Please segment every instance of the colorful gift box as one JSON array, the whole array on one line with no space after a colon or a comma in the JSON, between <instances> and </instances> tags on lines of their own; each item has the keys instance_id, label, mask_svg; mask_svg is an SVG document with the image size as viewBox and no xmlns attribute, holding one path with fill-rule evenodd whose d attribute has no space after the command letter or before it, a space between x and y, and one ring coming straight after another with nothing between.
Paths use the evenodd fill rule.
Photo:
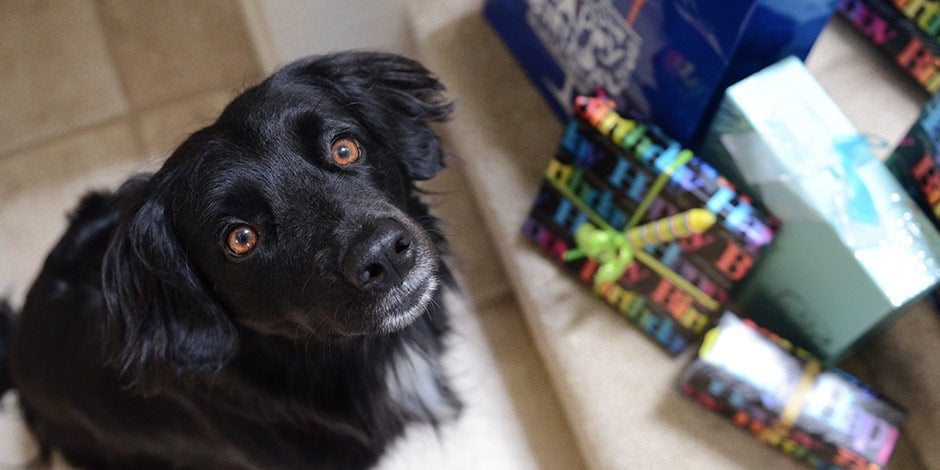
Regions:
<instances>
[{"instance_id":1,"label":"colorful gift box","mask_svg":"<svg viewBox=\"0 0 940 470\"><path fill-rule=\"evenodd\" d=\"M837 369L823 367L820 361L781 338L727 313L720 319L716 328L708 332L696 360L682 373L679 382L680 391L753 433L761 440L808 464L811 468L880 469L888 463L906 418L905 411L854 378Z\"/></svg>"},{"instance_id":2,"label":"colorful gift box","mask_svg":"<svg viewBox=\"0 0 940 470\"><path fill-rule=\"evenodd\" d=\"M522 232L619 312L636 323L673 355L678 353L709 327L731 288L747 274L761 250L774 237L768 218L756 210L710 167L657 128L636 119L625 119L612 109L612 103L602 99L578 97L578 116L569 123L555 158L550 162L542 188Z\"/></svg>"},{"instance_id":3,"label":"colorful gift box","mask_svg":"<svg viewBox=\"0 0 940 470\"><path fill-rule=\"evenodd\" d=\"M940 46L936 37L940 24L936 2L932 2L934 6L926 6L924 1L893 0L840 0L837 10L840 16L844 18L873 45L897 65L902 71L930 93L936 92L940 87Z\"/></svg>"},{"instance_id":4,"label":"colorful gift box","mask_svg":"<svg viewBox=\"0 0 940 470\"><path fill-rule=\"evenodd\" d=\"M940 279L940 237L888 170L873 155L864 140L799 60L791 57L729 88L703 147L702 156L782 221L774 243L736 293L735 300L750 317L826 360L835 363L866 338L925 295Z\"/></svg>"},{"instance_id":5,"label":"colorful gift box","mask_svg":"<svg viewBox=\"0 0 940 470\"><path fill-rule=\"evenodd\" d=\"M592 92L598 86L603 87L620 103L628 103L671 135L687 145L694 143L721 97L724 88L788 55L805 56L834 11L836 0L744 0L722 3L720 7L703 0L676 2L647 2L643 0L487 0L484 14L561 119L568 119L574 95Z\"/></svg>"},{"instance_id":6,"label":"colorful gift box","mask_svg":"<svg viewBox=\"0 0 940 470\"><path fill-rule=\"evenodd\" d=\"M937 94L927 103L921 115L887 160L886 165L898 179L911 197L931 219L936 227L940 230L940 94Z\"/></svg>"}]
</instances>

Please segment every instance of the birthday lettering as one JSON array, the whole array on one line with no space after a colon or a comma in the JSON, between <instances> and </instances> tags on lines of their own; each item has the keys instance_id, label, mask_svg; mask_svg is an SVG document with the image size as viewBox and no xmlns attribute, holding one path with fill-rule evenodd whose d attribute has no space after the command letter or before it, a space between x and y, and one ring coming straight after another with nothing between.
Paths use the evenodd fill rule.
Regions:
<instances>
[{"instance_id":1,"label":"birthday lettering","mask_svg":"<svg viewBox=\"0 0 940 470\"><path fill-rule=\"evenodd\" d=\"M597 205L593 208L597 215L604 219L613 227L618 230L623 229L627 221L627 216L624 210L622 209L613 202L613 194L609 191L603 190L597 200Z\"/></svg>"},{"instance_id":2,"label":"birthday lettering","mask_svg":"<svg viewBox=\"0 0 940 470\"><path fill-rule=\"evenodd\" d=\"M641 263L632 263L626 270L624 274L621 278L621 280L631 285L637 284L648 278L651 274L649 270L641 266Z\"/></svg>"},{"instance_id":3,"label":"birthday lettering","mask_svg":"<svg viewBox=\"0 0 940 470\"><path fill-rule=\"evenodd\" d=\"M911 40L897 57L896 61L902 68L907 70L916 80L932 92L940 88L940 78L935 77L940 61L924 43L916 38L912 38Z\"/></svg>"},{"instance_id":4,"label":"birthday lettering","mask_svg":"<svg viewBox=\"0 0 940 470\"><path fill-rule=\"evenodd\" d=\"M553 215L553 222L560 227L570 227L571 230L580 225L576 222L580 213L568 199L562 199Z\"/></svg>"},{"instance_id":5,"label":"birthday lettering","mask_svg":"<svg viewBox=\"0 0 940 470\"><path fill-rule=\"evenodd\" d=\"M651 298L677 319L681 320L683 316L692 306L692 298L681 289L665 279L661 279L651 295Z\"/></svg>"},{"instance_id":6,"label":"birthday lettering","mask_svg":"<svg viewBox=\"0 0 940 470\"><path fill-rule=\"evenodd\" d=\"M913 166L912 170L912 174L916 181L919 188L929 204L934 207L940 200L940 173L935 162L929 154L925 154L918 163Z\"/></svg>"},{"instance_id":7,"label":"birthday lettering","mask_svg":"<svg viewBox=\"0 0 940 470\"><path fill-rule=\"evenodd\" d=\"M937 14L940 12L940 1L936 0L893 0L894 4L923 31L929 35L935 38L940 30L940 15Z\"/></svg>"},{"instance_id":8,"label":"birthday lettering","mask_svg":"<svg viewBox=\"0 0 940 470\"><path fill-rule=\"evenodd\" d=\"M644 172L636 172L635 176L632 178L631 183L626 192L627 196L634 201L639 202L644 198L648 191L652 181Z\"/></svg>"},{"instance_id":9,"label":"birthday lettering","mask_svg":"<svg viewBox=\"0 0 940 470\"><path fill-rule=\"evenodd\" d=\"M574 167L570 165L564 164L553 158L549 163L545 176L548 179L555 182L560 185L567 186L570 179L574 171Z\"/></svg>"},{"instance_id":10,"label":"birthday lettering","mask_svg":"<svg viewBox=\"0 0 940 470\"><path fill-rule=\"evenodd\" d=\"M529 218L523 226L523 235L525 236L541 247L543 246L548 246L545 240L551 236L551 232L543 225L533 218Z\"/></svg>"},{"instance_id":11,"label":"birthday lettering","mask_svg":"<svg viewBox=\"0 0 940 470\"><path fill-rule=\"evenodd\" d=\"M550 245L546 251L553 257L558 261L564 263L565 261L564 254L569 250L569 246L566 241L559 237L554 237Z\"/></svg>"},{"instance_id":12,"label":"birthday lettering","mask_svg":"<svg viewBox=\"0 0 940 470\"><path fill-rule=\"evenodd\" d=\"M754 259L738 246L733 243L729 243L723 253L715 264L716 268L723 273L730 279L736 281L743 278L754 264Z\"/></svg>"},{"instance_id":13,"label":"birthday lettering","mask_svg":"<svg viewBox=\"0 0 940 470\"><path fill-rule=\"evenodd\" d=\"M601 296L607 303L615 308L621 313L626 315L630 310L630 308L637 298L635 293L626 290L615 284L610 284L609 287L604 288Z\"/></svg>"},{"instance_id":14,"label":"birthday lettering","mask_svg":"<svg viewBox=\"0 0 940 470\"><path fill-rule=\"evenodd\" d=\"M839 5L839 11L852 22L854 26L875 44L894 54L900 48L895 58L898 65L905 70L928 91L932 93L940 89L940 60L927 45L912 34L902 30L900 35L890 25L895 18L885 18L858 0L846 0ZM925 32L929 40L938 41L937 31L940 31L940 16L938 12L940 0L892 0L901 13L909 17Z\"/></svg>"},{"instance_id":15,"label":"birthday lettering","mask_svg":"<svg viewBox=\"0 0 940 470\"><path fill-rule=\"evenodd\" d=\"M685 252L695 252L715 242L715 237L707 231L702 233L693 233L686 237L679 239L678 242Z\"/></svg>"},{"instance_id":16,"label":"birthday lettering","mask_svg":"<svg viewBox=\"0 0 940 470\"><path fill-rule=\"evenodd\" d=\"M711 298L720 304L724 303L728 297L728 292L713 282L711 278L701 273L697 267L687 260L681 260L675 270L678 273L685 279L691 282L701 291L707 296Z\"/></svg>"},{"instance_id":17,"label":"birthday lettering","mask_svg":"<svg viewBox=\"0 0 940 470\"><path fill-rule=\"evenodd\" d=\"M560 262L564 262L564 254L570 247L564 239L556 235L547 227L533 218L529 218L525 223L523 227L523 235L531 240L538 245L540 249L549 254L555 259Z\"/></svg>"},{"instance_id":18,"label":"birthday lettering","mask_svg":"<svg viewBox=\"0 0 940 470\"><path fill-rule=\"evenodd\" d=\"M647 213L648 213L647 220L657 220L672 216L679 212L675 206L667 200L661 197L655 199L651 205Z\"/></svg>"},{"instance_id":19,"label":"birthday lettering","mask_svg":"<svg viewBox=\"0 0 940 470\"><path fill-rule=\"evenodd\" d=\"M579 279L583 282L587 284L593 284L593 278L597 271L599 267L599 263L595 260L591 258L587 258L587 260L580 270L579 275Z\"/></svg>"},{"instance_id":20,"label":"birthday lettering","mask_svg":"<svg viewBox=\"0 0 940 470\"><path fill-rule=\"evenodd\" d=\"M689 330L697 334L702 332L710 325L710 321L709 317L693 307L690 307L682 316L679 323Z\"/></svg>"},{"instance_id":21,"label":"birthday lettering","mask_svg":"<svg viewBox=\"0 0 940 470\"><path fill-rule=\"evenodd\" d=\"M865 468L867 461L860 455L847 448L839 447L836 452L836 454L833 458L833 464L834 464L842 468Z\"/></svg>"},{"instance_id":22,"label":"birthday lettering","mask_svg":"<svg viewBox=\"0 0 940 470\"><path fill-rule=\"evenodd\" d=\"M848 15L853 24L871 40L876 45L881 45L897 36L897 32L890 27L889 23L866 6L860 2L856 2L852 4L852 10Z\"/></svg>"}]
</instances>

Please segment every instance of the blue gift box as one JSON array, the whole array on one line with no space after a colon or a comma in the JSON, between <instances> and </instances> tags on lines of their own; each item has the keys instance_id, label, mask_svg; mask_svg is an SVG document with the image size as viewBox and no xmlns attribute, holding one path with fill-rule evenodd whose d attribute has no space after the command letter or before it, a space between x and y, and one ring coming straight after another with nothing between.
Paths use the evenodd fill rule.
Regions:
<instances>
[{"instance_id":1,"label":"blue gift box","mask_svg":"<svg viewBox=\"0 0 940 470\"><path fill-rule=\"evenodd\" d=\"M836 0L739 0L717 4L702 0L675 2L647 2L639 0L487 0L484 10L485 15L561 119L566 120L575 95L592 93L596 87L602 87L620 103L629 103L648 119L685 144L693 146L726 87L788 55L804 57L834 11Z\"/></svg>"},{"instance_id":2,"label":"blue gift box","mask_svg":"<svg viewBox=\"0 0 940 470\"><path fill-rule=\"evenodd\" d=\"M759 323L830 362L838 361L869 335L926 294L940 279L940 236L881 161L877 160L852 125L801 62L790 57L730 87L706 138L701 156L782 221L774 241L734 296L745 312Z\"/></svg>"}]
</instances>

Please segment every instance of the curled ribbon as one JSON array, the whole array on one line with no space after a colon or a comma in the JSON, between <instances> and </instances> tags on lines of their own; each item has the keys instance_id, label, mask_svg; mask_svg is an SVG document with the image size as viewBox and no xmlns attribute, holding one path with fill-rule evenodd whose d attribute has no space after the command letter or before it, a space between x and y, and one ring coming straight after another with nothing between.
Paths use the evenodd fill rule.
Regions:
<instances>
[{"instance_id":1,"label":"curled ribbon","mask_svg":"<svg viewBox=\"0 0 940 470\"><path fill-rule=\"evenodd\" d=\"M622 232L609 228L598 228L588 223L583 224L576 230L575 241L578 248L565 253L565 260L569 261L588 256L598 261L600 265L594 277L595 284L601 285L612 282L616 282L633 262L636 250L648 245L665 243L697 233L702 233L712 226L717 220L713 213L705 209L696 208Z\"/></svg>"}]
</instances>

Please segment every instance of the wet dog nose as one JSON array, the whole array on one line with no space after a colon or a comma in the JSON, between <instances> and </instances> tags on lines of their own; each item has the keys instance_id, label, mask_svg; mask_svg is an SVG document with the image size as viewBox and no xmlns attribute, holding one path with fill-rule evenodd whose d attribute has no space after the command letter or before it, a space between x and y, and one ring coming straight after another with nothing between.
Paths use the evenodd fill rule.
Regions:
<instances>
[{"instance_id":1,"label":"wet dog nose","mask_svg":"<svg viewBox=\"0 0 940 470\"><path fill-rule=\"evenodd\" d=\"M415 264L415 251L412 238L406 227L394 219L384 219L366 229L369 233L351 246L343 257L342 268L347 279L360 290L374 292L385 291L400 284Z\"/></svg>"}]
</instances>

